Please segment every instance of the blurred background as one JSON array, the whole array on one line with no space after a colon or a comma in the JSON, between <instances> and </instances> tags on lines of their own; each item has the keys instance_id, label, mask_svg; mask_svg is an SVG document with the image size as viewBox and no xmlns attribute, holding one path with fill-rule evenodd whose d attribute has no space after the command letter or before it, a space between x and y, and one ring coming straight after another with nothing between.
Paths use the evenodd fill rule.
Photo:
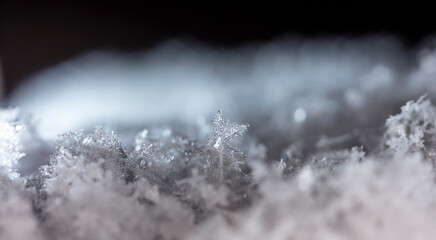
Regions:
<instances>
[{"instance_id":1,"label":"blurred background","mask_svg":"<svg viewBox=\"0 0 436 240\"><path fill-rule=\"evenodd\" d=\"M0 7L0 60L2 64L3 90L4 95L9 94L29 76L58 63L95 49L102 49L125 52L145 51L169 39L174 38L203 43L216 48L233 48L243 45L260 43L288 35L314 38L336 35L347 36L352 38L369 34L388 33L400 39L407 48L414 48L426 37L434 33L434 14L430 13L431 8L418 4L375 1L264 1L257 3L253 1L131 1L98 1L94 0L82 1L40 1L2 0Z\"/></svg>"}]
</instances>

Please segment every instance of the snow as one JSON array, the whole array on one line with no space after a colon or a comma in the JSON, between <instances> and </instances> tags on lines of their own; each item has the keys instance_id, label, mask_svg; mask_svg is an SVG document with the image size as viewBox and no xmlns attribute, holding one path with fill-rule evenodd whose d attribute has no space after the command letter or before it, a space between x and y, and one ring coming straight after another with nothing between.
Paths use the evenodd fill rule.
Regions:
<instances>
[{"instance_id":1,"label":"snow","mask_svg":"<svg viewBox=\"0 0 436 240\"><path fill-rule=\"evenodd\" d=\"M32 82L17 91L9 100L21 108L5 108L0 111L0 239L152 239L323 239L434 239L436 215L436 107L431 103L435 98L435 51L430 49L416 55L416 64L408 65L409 54L391 39L372 38L363 40L279 41L259 47L220 52L204 48L191 49L174 42L157 49L136 61L102 53L95 53L64 64L35 77ZM31 111L38 116L36 121L26 117ZM102 85L102 76L107 78L107 85ZM53 82L54 77L60 77L60 82ZM116 80L125 77L126 83ZM143 78L157 81L139 81Z\"/></svg>"}]
</instances>

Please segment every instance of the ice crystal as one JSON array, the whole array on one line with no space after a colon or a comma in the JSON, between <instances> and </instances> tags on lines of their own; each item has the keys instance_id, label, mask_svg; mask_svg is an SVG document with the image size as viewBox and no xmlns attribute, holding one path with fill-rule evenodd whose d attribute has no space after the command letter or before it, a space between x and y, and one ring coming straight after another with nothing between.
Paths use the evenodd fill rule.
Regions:
<instances>
[{"instance_id":1,"label":"ice crystal","mask_svg":"<svg viewBox=\"0 0 436 240\"><path fill-rule=\"evenodd\" d=\"M124 165L126 156L120 156L120 144L113 134L108 135L98 128L94 134L86 135L81 133L75 134L69 133L62 135L50 165L45 171L45 178L43 188L48 195L44 204L44 213L47 217L44 222L44 226L58 229L50 233L54 239L82 239L86 238L99 239L119 239L125 237L129 239L142 239L144 235L153 238L173 239L176 235L180 237L193 221L190 213L181 207L179 203L170 198L159 195L159 190L145 179L139 177L127 184L124 178L119 178L117 174ZM95 229L95 224L103 224ZM159 218L163 220L154 221ZM165 231L160 230L162 227Z\"/></svg>"},{"instance_id":2,"label":"ice crystal","mask_svg":"<svg viewBox=\"0 0 436 240\"><path fill-rule=\"evenodd\" d=\"M125 169L122 163L126 163L128 157L127 155L127 151L123 145L118 140L114 132L106 133L101 126L97 126L93 134L85 134L81 131L76 133L72 132L61 134L55 145L56 151L51 157L51 162L54 163L60 161L68 165L68 162L74 160L71 164L76 164L76 159L81 158L86 162L102 162L102 166L106 169L111 169L118 177L125 177Z\"/></svg>"},{"instance_id":3,"label":"ice crystal","mask_svg":"<svg viewBox=\"0 0 436 240\"><path fill-rule=\"evenodd\" d=\"M169 129L157 130L155 134L149 134L149 130L145 129L135 137L135 157L139 160L142 166L151 166L154 164L164 165L168 165L171 161L179 159L183 156L189 141L179 136L173 136L172 131Z\"/></svg>"},{"instance_id":4,"label":"ice crystal","mask_svg":"<svg viewBox=\"0 0 436 240\"><path fill-rule=\"evenodd\" d=\"M401 113L390 117L386 122L385 141L386 145L397 153L405 153L409 151L416 151L424 148L425 137L432 136L436 133L436 108L432 106L430 101L425 95L420 97L417 101L408 101L405 106L401 107Z\"/></svg>"},{"instance_id":5,"label":"ice crystal","mask_svg":"<svg viewBox=\"0 0 436 240\"><path fill-rule=\"evenodd\" d=\"M191 155L189 152L192 146L187 139L172 133L171 129L165 128L159 128L150 131L146 129L138 133L135 139L135 146L130 158L131 158L130 164L133 174L145 177L154 183L160 185L162 191L174 191L174 182L186 176L186 170L195 166L196 162L191 159Z\"/></svg>"},{"instance_id":6,"label":"ice crystal","mask_svg":"<svg viewBox=\"0 0 436 240\"><path fill-rule=\"evenodd\" d=\"M0 172L0 237L7 239L145 239L203 239L207 236L212 239L286 238L309 239L346 239L353 238L372 239L380 237L393 238L395 231L401 231L401 239L432 239L434 231L430 223L434 221L435 189L433 167L422 158L432 156L436 111L427 98L423 97L405 104L401 113L387 119L385 133L377 136L385 140L387 148L374 145L344 148L344 143L352 142L352 134L335 137L317 137L310 145L302 141L294 142L280 150L280 160L269 159L267 147L249 136L243 139L249 142L245 144L234 140L247 132L248 124L231 124L219 111L213 119L214 134L207 140L202 136L190 139L170 128L151 127L138 133L128 146L122 143L114 132L107 132L98 126L93 133L70 132L59 135L49 162L42 165L39 172L31 176L12 178L5 170ZM1 122L9 134L2 136L9 145L19 144L15 120L7 119ZM17 159L18 148L3 153L5 159Z\"/></svg>"},{"instance_id":7,"label":"ice crystal","mask_svg":"<svg viewBox=\"0 0 436 240\"><path fill-rule=\"evenodd\" d=\"M242 136L242 134L246 132L249 126L248 124L234 124L230 126L229 120L223 117L222 110L219 110L212 121L214 127L213 127L215 134L209 139L210 145L214 148L218 150L225 148L231 148L229 144L233 139L237 137Z\"/></svg>"},{"instance_id":8,"label":"ice crystal","mask_svg":"<svg viewBox=\"0 0 436 240\"><path fill-rule=\"evenodd\" d=\"M334 151L322 152L315 154L310 157L310 165L319 168L329 168L332 170L346 163L357 163L361 161L365 155L362 147L354 147L350 150L347 149L343 150L338 150Z\"/></svg>"},{"instance_id":9,"label":"ice crystal","mask_svg":"<svg viewBox=\"0 0 436 240\"><path fill-rule=\"evenodd\" d=\"M24 129L24 125L17 121L18 109L2 109L0 112L0 239L22 240L23 239L42 239L41 231L38 227L38 223L33 211L29 195L31 194L25 188L25 179L21 178L15 168L18 161L25 155L22 151L22 143L19 134Z\"/></svg>"},{"instance_id":10,"label":"ice crystal","mask_svg":"<svg viewBox=\"0 0 436 240\"><path fill-rule=\"evenodd\" d=\"M228 55L213 53L210 59L203 57L191 65L183 60L183 66L158 67L161 62L147 59L136 75L115 64L95 75L87 64L85 74L73 75L79 79L84 75L95 76L96 81L86 86L78 85L83 96L71 101L69 92L57 89L50 95L48 88L56 85L57 81L40 82L46 98L32 89L24 93L22 102L28 110L46 117L35 130L26 118L18 121L16 109L0 110L0 239L70 240L99 239L193 240L198 239L363 239L434 239L436 215L436 109L429 100L435 97L435 51L430 51L412 67L376 50L370 51L342 43L318 46L298 44L289 51L277 51L275 43L252 54L244 51L239 60L244 63L228 69ZM213 117L216 105L222 106L236 122L248 122L252 127L247 135L248 124L231 124L220 109ZM68 129L88 129L98 122L114 128L110 130L99 126L93 131L68 132ZM120 75L130 84L123 85L112 76L116 68L124 69ZM176 55L195 59L192 52L185 54L180 48ZM380 49L390 48L392 44L372 42ZM404 102L401 112L386 119ZM19 165L33 165L27 173ZM421 95L425 91L429 93L415 101L407 101ZM181 84L173 79L190 79ZM49 132L62 133L55 139ZM134 76L141 76L141 81L136 81Z\"/></svg>"},{"instance_id":11,"label":"ice crystal","mask_svg":"<svg viewBox=\"0 0 436 240\"><path fill-rule=\"evenodd\" d=\"M243 136L241 135L246 132L249 126L248 124L235 124L231 125L228 119L224 118L222 114L222 110L218 110L217 114L215 116L212 121L214 131L214 135L209 138L209 149L212 153L208 156L206 168L212 171L219 182L223 181L225 177L226 169L232 169L241 172L241 166L244 162L245 155L236 147L230 145L231 141L237 137Z\"/></svg>"},{"instance_id":12,"label":"ice crystal","mask_svg":"<svg viewBox=\"0 0 436 240\"><path fill-rule=\"evenodd\" d=\"M18 160L24 156L24 154L22 151L22 145L19 136L19 132L23 130L23 126L20 122L16 121L18 113L18 109L8 109L0 111L0 171L6 171L11 175L17 176L14 168L16 165Z\"/></svg>"},{"instance_id":13,"label":"ice crystal","mask_svg":"<svg viewBox=\"0 0 436 240\"><path fill-rule=\"evenodd\" d=\"M289 146L289 147L285 149L280 160L278 164L278 167L282 172L285 176L294 173L304 166L305 163L303 153L301 146L302 145L298 143L294 143Z\"/></svg>"}]
</instances>

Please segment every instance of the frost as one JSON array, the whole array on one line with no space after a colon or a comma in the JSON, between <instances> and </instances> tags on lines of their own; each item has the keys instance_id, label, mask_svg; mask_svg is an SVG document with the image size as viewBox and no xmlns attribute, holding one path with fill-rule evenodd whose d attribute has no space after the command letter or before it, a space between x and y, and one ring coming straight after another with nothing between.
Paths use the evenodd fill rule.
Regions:
<instances>
[{"instance_id":1,"label":"frost","mask_svg":"<svg viewBox=\"0 0 436 240\"><path fill-rule=\"evenodd\" d=\"M127 156L125 147L118 141L114 132L109 134L104 131L101 126L97 126L93 134L85 134L81 131L76 133L72 132L61 134L55 144L55 151L50 160L53 166L60 160L60 164L65 164L65 167L70 167L69 164L75 165L79 162L75 159L83 158L84 163L91 162L101 162L104 169L108 169L114 171L114 174L120 177L125 177L125 169L122 163L126 163ZM74 169L82 169L79 167Z\"/></svg>"},{"instance_id":2,"label":"frost","mask_svg":"<svg viewBox=\"0 0 436 240\"><path fill-rule=\"evenodd\" d=\"M62 135L50 166L45 171L45 182L43 188L48 195L43 206L43 212L47 216L43 225L48 229L54 228L57 230L50 232L52 238L57 239L118 239L127 237L129 239L142 239L142 236L150 236L151 239L155 238L172 239L177 235L181 235L193 221L190 212L182 208L178 202L159 194L159 190L142 178L137 179L133 182L126 184L125 179L113 174L123 169L126 156L120 156L120 150L121 146L114 134L108 135L98 127L93 135L71 134ZM165 231L160 230L163 227ZM74 151L73 155L70 151ZM158 221L154 219L162 219Z\"/></svg>"},{"instance_id":3,"label":"frost","mask_svg":"<svg viewBox=\"0 0 436 240\"><path fill-rule=\"evenodd\" d=\"M150 135L147 129L146 129L139 133L135 139L135 157L141 161L139 165L146 166L152 166L153 164L157 164L166 166L167 165L174 160L179 158L183 156L189 142L188 140L183 138L179 136L173 136L171 130L169 129L158 130L158 133Z\"/></svg>"},{"instance_id":4,"label":"frost","mask_svg":"<svg viewBox=\"0 0 436 240\"><path fill-rule=\"evenodd\" d=\"M40 165L40 171L32 175L11 177L8 172L0 171L0 237L7 239L169 239L334 239L432 239L434 232L436 190L434 168L425 158L433 158L435 130L435 109L427 98L422 97L416 101L408 102L399 114L387 119L385 134L375 132L370 135L382 139L388 148L381 147L359 131L334 137L318 136L311 143L297 141L279 148L279 160L270 159L268 147L251 136L242 137L249 127L245 124L231 124L219 110L211 122L215 133L207 139L202 135L187 138L183 129L151 126L141 131L126 144L119 140L116 133L98 127L91 133L80 131L60 134L48 163ZM3 136L3 146L12 146L3 159L18 159L20 142L17 135L21 127L15 120L6 119L1 123L8 133ZM203 125L195 134L208 134ZM351 143L363 143L350 148L344 147ZM4 165L2 169L11 167Z\"/></svg>"},{"instance_id":5,"label":"frost","mask_svg":"<svg viewBox=\"0 0 436 240\"><path fill-rule=\"evenodd\" d=\"M14 109L9 109L5 110L1 110L0 113L0 170L2 169L10 172L11 174L13 171L13 167L18 163L16 162L25 155L21 152L22 146L20 142L19 136L19 132L23 129L23 125L16 121L18 113L18 110Z\"/></svg>"},{"instance_id":6,"label":"frost","mask_svg":"<svg viewBox=\"0 0 436 240\"><path fill-rule=\"evenodd\" d=\"M303 151L300 143L294 143L287 147L282 154L282 157L279 162L278 167L282 172L284 176L294 173L303 167L305 163L304 162L305 156L303 155Z\"/></svg>"},{"instance_id":7,"label":"frost","mask_svg":"<svg viewBox=\"0 0 436 240\"><path fill-rule=\"evenodd\" d=\"M84 98L66 101L68 94L59 88L52 93L46 91L54 82L41 83L46 99L31 91L23 97L26 110L51 118L40 122L18 118L17 108L0 110L0 239L45 239L49 240L112 239L178 240L213 239L307 239L315 240L360 239L434 239L436 215L436 109L429 100L435 98L434 77L435 54L432 50L422 56L415 67L383 52L393 44L379 41L378 49L340 41L331 43L312 43L281 47L276 43L255 51L243 50L239 57L210 51L204 57L185 49L179 50L176 61L170 53L157 62L153 56L139 64L142 70L123 69L115 63L105 65L104 74L96 74L86 63L86 74L70 78L82 81L84 76L97 77L92 84L73 89L75 97L79 89ZM134 84L125 86L114 79L113 72ZM110 126L72 132L67 129L90 129L95 122ZM222 106L235 123L225 118L221 109L214 115L217 106ZM47 132L61 133L56 139ZM423 94L423 88L429 94L412 101ZM194 63L186 61L185 57L194 59ZM183 79L181 84L173 79ZM134 76L141 76L137 82Z\"/></svg>"},{"instance_id":8,"label":"frost","mask_svg":"<svg viewBox=\"0 0 436 240\"><path fill-rule=\"evenodd\" d=\"M0 112L0 239L20 240L25 239L43 239L40 229L38 227L38 222L33 213L30 194L25 188L25 179L21 178L15 168L18 161L25 155L22 151L22 145L19 134L23 129L23 124L17 121L18 109L2 109Z\"/></svg>"},{"instance_id":9,"label":"frost","mask_svg":"<svg viewBox=\"0 0 436 240\"><path fill-rule=\"evenodd\" d=\"M183 137L175 135L170 129L166 128L161 129L159 128L150 132L146 129L139 133L135 138L135 146L133 151L130 155L131 159L129 163L133 174L145 177L152 182L160 185L162 191L174 191L173 186L177 180L187 176L185 172L196 165L196 162L191 160L193 150L189 140Z\"/></svg>"},{"instance_id":10,"label":"frost","mask_svg":"<svg viewBox=\"0 0 436 240\"><path fill-rule=\"evenodd\" d=\"M401 107L401 113L391 117L386 121L385 142L388 147L398 153L405 153L409 151L416 151L424 148L425 137L433 136L436 132L436 108L432 106L430 100L425 95L420 97L417 101L408 101L405 106Z\"/></svg>"},{"instance_id":11,"label":"frost","mask_svg":"<svg viewBox=\"0 0 436 240\"><path fill-rule=\"evenodd\" d=\"M362 147L354 147L350 150L346 149L347 150L338 150L326 152L322 152L315 154L310 157L310 162L309 164L315 167L320 168L328 168L332 170L338 167L347 163L356 163L360 162L364 158L365 154Z\"/></svg>"}]
</instances>

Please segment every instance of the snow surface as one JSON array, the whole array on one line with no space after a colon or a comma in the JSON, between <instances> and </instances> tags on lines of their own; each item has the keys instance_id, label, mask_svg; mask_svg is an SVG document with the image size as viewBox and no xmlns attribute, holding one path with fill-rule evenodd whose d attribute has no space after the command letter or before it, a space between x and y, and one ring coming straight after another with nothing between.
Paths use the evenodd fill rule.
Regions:
<instances>
[{"instance_id":1,"label":"snow surface","mask_svg":"<svg viewBox=\"0 0 436 240\"><path fill-rule=\"evenodd\" d=\"M287 39L239 49L216 50L203 46L170 42L148 53L131 55L97 52L69 61L35 76L6 101L20 107L0 109L0 239L266 239L434 239L436 216L436 108L430 101L436 97L436 52L430 44L415 52L408 51L392 38L371 38L356 40L337 39L323 40Z\"/></svg>"}]
</instances>

